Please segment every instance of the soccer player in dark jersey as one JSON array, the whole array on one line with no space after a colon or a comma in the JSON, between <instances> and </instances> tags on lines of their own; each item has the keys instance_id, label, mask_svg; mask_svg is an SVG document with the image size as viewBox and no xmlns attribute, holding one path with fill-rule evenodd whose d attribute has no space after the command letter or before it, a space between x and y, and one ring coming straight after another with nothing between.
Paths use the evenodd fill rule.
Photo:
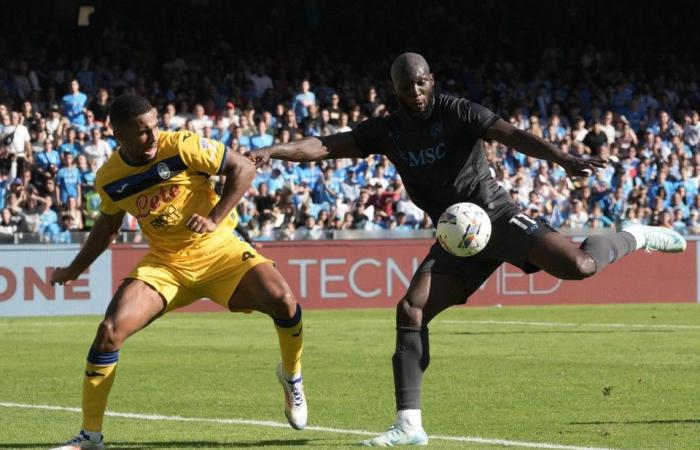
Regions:
<instances>
[{"instance_id":1,"label":"soccer player in dark jersey","mask_svg":"<svg viewBox=\"0 0 700 450\"><path fill-rule=\"evenodd\" d=\"M644 248L668 252L682 252L686 246L685 240L676 232L658 227L633 225L620 232L589 237L578 247L539 219L535 220L525 215L490 175L482 144L483 139L494 140L530 156L560 164L569 176L587 176L604 166L604 162L563 153L555 146L534 135L516 128L486 108L463 98L433 94L434 78L425 59L416 53L405 53L396 58L391 67L391 76L399 107L396 112L386 117L373 118L361 123L352 131L324 137L307 137L299 141L262 148L247 154L259 166L271 158L295 161L313 161L335 158L363 158L374 152L386 155L395 166L412 201L428 213L434 224L446 207L459 202L472 202L482 207L488 214L492 223L492 234L488 245L476 256L465 258L452 256L435 243L414 275L407 292L397 305L397 334L393 365L397 413L396 423L385 433L362 443L369 446L426 445L428 438L421 424L420 397L423 375L430 361L427 324L440 312L454 304L463 304L502 263L508 262L529 273L541 270L561 279L578 280L592 276L609 264L637 249Z\"/></svg>"}]
</instances>

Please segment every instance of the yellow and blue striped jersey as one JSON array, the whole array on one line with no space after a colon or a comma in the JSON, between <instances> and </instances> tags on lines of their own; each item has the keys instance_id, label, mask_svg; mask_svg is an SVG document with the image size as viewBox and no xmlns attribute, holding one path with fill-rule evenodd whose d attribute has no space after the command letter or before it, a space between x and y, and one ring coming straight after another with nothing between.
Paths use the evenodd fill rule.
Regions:
<instances>
[{"instance_id":1,"label":"yellow and blue striped jersey","mask_svg":"<svg viewBox=\"0 0 700 450\"><path fill-rule=\"evenodd\" d=\"M194 243L217 242L223 234L231 235L237 221L235 210L211 233L200 234L190 231L185 225L190 216L195 213L206 217L218 200L209 179L210 175L219 174L223 168L226 156L226 148L222 143L201 137L189 131L173 132L162 131L158 133L156 158L144 166L130 166L122 158L119 151L115 151L110 158L98 171L95 184L101 199L101 212L111 215L124 210L138 219L142 232L147 236L152 251L162 254L178 253Z\"/></svg>"}]
</instances>

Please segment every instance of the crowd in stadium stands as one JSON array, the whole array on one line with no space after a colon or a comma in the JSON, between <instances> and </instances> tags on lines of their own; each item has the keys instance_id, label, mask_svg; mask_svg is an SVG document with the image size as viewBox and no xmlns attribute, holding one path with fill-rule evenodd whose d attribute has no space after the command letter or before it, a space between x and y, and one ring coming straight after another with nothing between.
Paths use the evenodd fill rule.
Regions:
<instances>
[{"instance_id":1,"label":"crowd in stadium stands","mask_svg":"<svg viewBox=\"0 0 700 450\"><path fill-rule=\"evenodd\" d=\"M16 56L0 63L0 240L12 242L15 233L40 234L46 242L70 242L71 231L89 230L99 213L99 196L94 189L95 173L116 148L108 116L110 100L123 91L146 96L159 109L162 130L189 130L221 142L239 152L281 142L348 131L367 118L382 116L395 109L387 67L395 54L389 51L365 73L351 66L352 56L327 53L310 63L321 44L299 42L288 36L298 47L296 57L281 51L267 54L260 48L238 50L211 26L212 51L205 55L170 32L173 46L154 45L136 26L127 33L116 22L100 27L100 50L76 44L80 37L61 40L54 31L42 37L45 45L28 58ZM700 233L700 91L692 74L698 74L696 61L675 72L641 69L639 63L623 67L630 57L582 43L564 51L551 41L518 58L497 52L485 42L483 48L494 56L487 62L468 63L468 59L424 52L437 77L439 92L467 97L488 107L516 126L548 140L565 152L602 157L610 164L588 179L569 179L559 166L530 158L494 142L484 144L493 175L531 217L545 216L553 226L586 229L608 227L627 221L672 227L682 233ZM302 164L274 161L261 169L238 209L241 225L257 240L320 238L330 230L430 229L430 219L409 200L394 167L383 155L366 158ZM438 10L426 21L449 21L449 12ZM139 224L127 214L122 229L136 231ZM81 47L81 54L61 50ZM674 65L673 58L657 63Z\"/></svg>"}]
</instances>

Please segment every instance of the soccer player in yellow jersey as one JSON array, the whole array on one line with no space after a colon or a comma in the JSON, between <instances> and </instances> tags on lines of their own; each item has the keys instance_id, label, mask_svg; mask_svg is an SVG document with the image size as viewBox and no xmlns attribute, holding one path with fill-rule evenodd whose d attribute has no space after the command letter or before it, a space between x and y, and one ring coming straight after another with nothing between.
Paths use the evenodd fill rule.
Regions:
<instances>
[{"instance_id":1,"label":"soccer player in yellow jersey","mask_svg":"<svg viewBox=\"0 0 700 450\"><path fill-rule=\"evenodd\" d=\"M101 198L101 213L81 250L68 267L56 268L52 276L52 283L64 284L76 279L109 245L118 231L126 211L136 217L149 242L150 251L122 282L109 305L88 354L83 384L83 420L80 434L59 449L104 449L101 429L109 392L114 380L120 348L127 338L166 312L189 304L201 298L209 298L232 311L259 311L272 317L278 334L282 361L277 367L277 376L285 392L285 414L292 428L304 429L307 419L307 408L302 384L300 360L303 344L301 309L286 282L270 261L232 234L238 220L234 209L253 179L256 168L250 161L220 143L187 131L179 132L158 131L157 112L147 100L135 95L122 95L115 100L110 111L110 119L120 146L97 173L96 186ZM226 177L220 199L214 192L208 178L217 173Z\"/></svg>"}]
</instances>

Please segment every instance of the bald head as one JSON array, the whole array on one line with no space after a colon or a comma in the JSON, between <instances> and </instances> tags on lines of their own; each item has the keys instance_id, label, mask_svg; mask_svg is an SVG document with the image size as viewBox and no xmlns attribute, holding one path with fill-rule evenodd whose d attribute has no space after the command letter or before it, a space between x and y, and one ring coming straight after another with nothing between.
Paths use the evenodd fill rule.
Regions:
<instances>
[{"instance_id":1,"label":"bald head","mask_svg":"<svg viewBox=\"0 0 700 450\"><path fill-rule=\"evenodd\" d=\"M400 55L393 61L391 68L391 74L392 82L396 85L402 81L408 79L412 79L418 76L430 74L430 69L427 62L422 55L415 53L408 52Z\"/></svg>"},{"instance_id":2,"label":"bald head","mask_svg":"<svg viewBox=\"0 0 700 450\"><path fill-rule=\"evenodd\" d=\"M434 103L434 96L433 92L434 80L427 62L420 54L414 53L403 53L394 60L391 67L391 75L395 93L400 107L408 114L413 117L421 119L426 119L431 115Z\"/></svg>"}]
</instances>

